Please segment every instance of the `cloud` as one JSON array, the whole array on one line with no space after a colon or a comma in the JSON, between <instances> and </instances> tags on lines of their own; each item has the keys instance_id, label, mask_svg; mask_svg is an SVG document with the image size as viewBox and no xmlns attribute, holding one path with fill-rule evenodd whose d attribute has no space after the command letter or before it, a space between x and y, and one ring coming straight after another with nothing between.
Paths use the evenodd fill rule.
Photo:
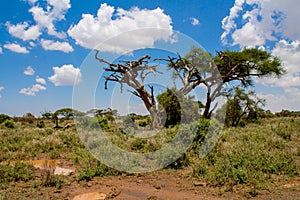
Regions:
<instances>
[{"instance_id":1,"label":"cloud","mask_svg":"<svg viewBox=\"0 0 300 200\"><path fill-rule=\"evenodd\" d=\"M5 88L2 86L0 86L0 92L4 90ZM0 93L0 98L2 98L2 95Z\"/></svg>"},{"instance_id":2,"label":"cloud","mask_svg":"<svg viewBox=\"0 0 300 200\"><path fill-rule=\"evenodd\" d=\"M36 78L36 82L41 84L46 85L46 80L43 78L41 78L37 76Z\"/></svg>"},{"instance_id":3,"label":"cloud","mask_svg":"<svg viewBox=\"0 0 300 200\"><path fill-rule=\"evenodd\" d=\"M23 0L29 2L31 4L35 4L38 0Z\"/></svg>"},{"instance_id":4,"label":"cloud","mask_svg":"<svg viewBox=\"0 0 300 200\"><path fill-rule=\"evenodd\" d=\"M57 32L57 31L54 25L56 21L60 21L65 19L65 15L69 8L71 8L70 0L47 0L47 7L45 11L42 7L38 5L34 6L28 11L32 13L32 14L35 21L41 30L42 29L46 29L49 35L55 36L62 39L66 37L66 34L63 32Z\"/></svg>"},{"instance_id":5,"label":"cloud","mask_svg":"<svg viewBox=\"0 0 300 200\"><path fill-rule=\"evenodd\" d=\"M239 16L239 12L241 12L243 10L242 5L243 7L244 0L235 0L235 4L234 5L230 10L230 14L223 19L222 22L222 28L225 30L221 37L221 41L222 39L223 43L227 43L227 37L230 33L232 29L235 29L237 25L236 24L234 20Z\"/></svg>"},{"instance_id":6,"label":"cloud","mask_svg":"<svg viewBox=\"0 0 300 200\"><path fill-rule=\"evenodd\" d=\"M288 72L279 79L270 78L256 79L256 82L260 83L266 86L273 87L279 94L267 94L269 92L258 94L258 96L267 100L267 104L266 108L276 112L283 110L281 109L294 110L299 110L300 88L300 71L299 67L300 59L300 26L297 26L300 15L298 7L299 1L295 0L277 1L273 1L267 0L263 1L259 0L235 0L235 4L231 9L229 15L224 18L222 22L222 27L224 31L221 37L223 44L230 45L237 45L241 47L258 47L268 51L281 59L283 64L287 71Z\"/></svg>"},{"instance_id":7,"label":"cloud","mask_svg":"<svg viewBox=\"0 0 300 200\"><path fill-rule=\"evenodd\" d=\"M89 49L93 49L98 45L102 43L100 51L120 53L133 50L137 48L152 47L155 41L162 40L167 41L171 41L173 36L172 21L170 16L166 15L162 9L158 8L154 9L155 10L141 9L135 7L129 10L125 10L121 8L116 9L112 6L102 3L99 9L96 16L89 14L83 14L81 20L76 24L71 26L68 31L68 34L75 40L77 44ZM108 42L106 41L114 37L117 37ZM133 32L128 31L138 30Z\"/></svg>"},{"instance_id":8,"label":"cloud","mask_svg":"<svg viewBox=\"0 0 300 200\"><path fill-rule=\"evenodd\" d=\"M224 18L222 22L222 27L224 31L221 37L224 44L240 45L241 47L265 45L269 41L276 41L279 39L300 40L300 27L295 25L300 17L300 13L297 8L298 2L297 0L275 1L244 0L235 0L235 4L231 9L229 15Z\"/></svg>"},{"instance_id":9,"label":"cloud","mask_svg":"<svg viewBox=\"0 0 300 200\"><path fill-rule=\"evenodd\" d=\"M51 82L56 86L72 86L72 85L80 83L82 75L81 74L80 69L76 68L71 64L67 65L64 65L60 67L53 67L54 75L48 78L50 82Z\"/></svg>"},{"instance_id":10,"label":"cloud","mask_svg":"<svg viewBox=\"0 0 300 200\"><path fill-rule=\"evenodd\" d=\"M9 22L6 23L7 28L9 33L13 36L23 40L24 41L31 40L37 40L45 29L49 35L54 36L61 39L66 38L66 33L57 31L55 25L56 22L60 21L65 20L65 15L71 7L70 0L47 0L44 8L37 4L37 0L24 0L31 4L32 7L29 10L33 17L36 24L31 26L26 22L16 24L18 25L13 25Z\"/></svg>"},{"instance_id":11,"label":"cloud","mask_svg":"<svg viewBox=\"0 0 300 200\"><path fill-rule=\"evenodd\" d=\"M261 98L266 99L266 101L267 103L265 108L264 109L270 110L274 112L278 112L282 110L283 109L288 110L292 110L299 111L299 107L300 91L299 89L293 87L289 87L291 88L284 89L284 91L278 94L261 94L263 93L258 94L258 97Z\"/></svg>"},{"instance_id":12,"label":"cloud","mask_svg":"<svg viewBox=\"0 0 300 200\"><path fill-rule=\"evenodd\" d=\"M21 94L27 95L30 96L35 96L36 94L37 93L42 90L46 90L46 87L39 84L36 84L34 85L30 88L23 88L18 92Z\"/></svg>"},{"instance_id":13,"label":"cloud","mask_svg":"<svg viewBox=\"0 0 300 200\"><path fill-rule=\"evenodd\" d=\"M61 42L50 40L46 40L42 39L41 42L42 47L46 50L53 50L62 51L67 53L69 52L73 52L74 50L70 44L66 42Z\"/></svg>"},{"instance_id":14,"label":"cloud","mask_svg":"<svg viewBox=\"0 0 300 200\"><path fill-rule=\"evenodd\" d=\"M254 47L264 45L266 40L264 36L259 34L260 32L259 27L256 26L251 23L248 23L240 29L236 30L232 35L232 39L233 37L234 39L233 45L239 44L240 45L243 47Z\"/></svg>"},{"instance_id":15,"label":"cloud","mask_svg":"<svg viewBox=\"0 0 300 200\"><path fill-rule=\"evenodd\" d=\"M3 50L1 46L0 48L0 54L4 53L3 52Z\"/></svg>"},{"instance_id":16,"label":"cloud","mask_svg":"<svg viewBox=\"0 0 300 200\"><path fill-rule=\"evenodd\" d=\"M14 43L12 44L5 44L3 47L10 50L11 51L18 53L28 54L30 52L25 48L27 47L23 47L18 44Z\"/></svg>"},{"instance_id":17,"label":"cloud","mask_svg":"<svg viewBox=\"0 0 300 200\"><path fill-rule=\"evenodd\" d=\"M287 71L287 72L282 78L278 79L267 79L258 80L258 82L262 83L262 84L275 86L287 88L287 87L291 87L300 86L300 71L299 67L300 57L300 41L297 41L289 42L285 40L280 40L272 51L272 54L277 56L282 60L283 64Z\"/></svg>"},{"instance_id":18,"label":"cloud","mask_svg":"<svg viewBox=\"0 0 300 200\"><path fill-rule=\"evenodd\" d=\"M10 34L15 37L23 40L24 41L31 40L35 40L42 34L39 30L39 27L37 26L28 26L30 25L26 22L17 24L18 25L13 25L8 22L6 24L9 34Z\"/></svg>"},{"instance_id":19,"label":"cloud","mask_svg":"<svg viewBox=\"0 0 300 200\"><path fill-rule=\"evenodd\" d=\"M34 70L31 66L29 66L24 70L24 74L30 76L34 75L35 71Z\"/></svg>"},{"instance_id":20,"label":"cloud","mask_svg":"<svg viewBox=\"0 0 300 200\"><path fill-rule=\"evenodd\" d=\"M200 24L200 21L196 18L192 17L191 19L190 17L191 23L193 26L196 26Z\"/></svg>"}]
</instances>

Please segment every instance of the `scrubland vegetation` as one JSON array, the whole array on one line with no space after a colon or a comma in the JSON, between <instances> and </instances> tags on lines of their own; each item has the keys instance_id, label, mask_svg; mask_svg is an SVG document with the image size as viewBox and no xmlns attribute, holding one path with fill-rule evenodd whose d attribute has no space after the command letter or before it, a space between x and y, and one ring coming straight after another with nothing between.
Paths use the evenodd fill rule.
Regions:
<instances>
[{"instance_id":1,"label":"scrubland vegetation","mask_svg":"<svg viewBox=\"0 0 300 200\"><path fill-rule=\"evenodd\" d=\"M282 117L278 114L267 118L260 119L253 123L248 123L244 126L232 127L225 127L217 144L205 158L199 158L198 145L194 143L182 157L167 167L168 169L191 168L188 179L205 181L211 187L225 187L228 192L237 186L249 187L249 195L256 196L258 191L273 188L279 181L286 181L299 177L300 159L300 118L294 116ZM74 181L90 181L95 177L108 176L131 175L110 168L96 160L86 148L80 139L74 126L68 128L54 128L55 123L48 119L39 119L31 117L12 118L1 114L0 138L0 186L1 194L0 198L5 199L5 194L9 195L15 193L20 184L26 185L25 192L30 193L41 190L41 188L64 188ZM174 126L161 130L159 134L150 138L137 138L129 135L117 128L114 122L104 117L99 117L98 122L105 132L106 136L115 144L126 150L136 152L151 152L161 148L161 146L171 140L176 133L178 126ZM58 159L67 166L71 166L76 168L75 174L69 177L53 175L53 169L39 170L24 161L38 159ZM149 118L147 117L133 115L136 119L131 128L149 126ZM210 121L199 120L198 134L204 134ZM72 120L62 118L59 122L61 127L72 122ZM94 124L90 124L91 132ZM122 119L126 122L126 118Z\"/></svg>"}]
</instances>

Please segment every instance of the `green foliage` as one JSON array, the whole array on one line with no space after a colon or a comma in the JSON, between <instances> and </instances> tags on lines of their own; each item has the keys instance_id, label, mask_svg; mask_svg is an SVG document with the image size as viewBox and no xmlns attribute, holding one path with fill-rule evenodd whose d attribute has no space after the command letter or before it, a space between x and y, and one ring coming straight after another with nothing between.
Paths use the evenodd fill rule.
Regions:
<instances>
[{"instance_id":1,"label":"green foliage","mask_svg":"<svg viewBox=\"0 0 300 200\"><path fill-rule=\"evenodd\" d=\"M253 77L279 77L286 72L282 65L282 64L279 58L266 51L260 49L254 48L246 48L241 51L231 51L227 50L223 52L219 52L218 56L214 57L215 64L216 64L221 75L225 77L223 82L229 82L233 80L240 80L243 85L247 87L253 85ZM230 72L230 78L226 75Z\"/></svg>"},{"instance_id":2,"label":"green foliage","mask_svg":"<svg viewBox=\"0 0 300 200\"><path fill-rule=\"evenodd\" d=\"M16 127L14 121L11 119L6 119L2 124L7 128L14 129Z\"/></svg>"},{"instance_id":3,"label":"green foliage","mask_svg":"<svg viewBox=\"0 0 300 200\"><path fill-rule=\"evenodd\" d=\"M62 116L67 119L74 118L72 117L77 117L84 116L85 113L82 112L71 108L64 108L57 110L54 114L54 116Z\"/></svg>"},{"instance_id":4,"label":"green foliage","mask_svg":"<svg viewBox=\"0 0 300 200\"><path fill-rule=\"evenodd\" d=\"M211 68L210 64L213 59L212 55L208 52L201 48L200 48L193 46L188 54L187 54L183 57L188 60L193 66L197 66L198 71L199 69L200 74L205 77L207 73L211 70Z\"/></svg>"},{"instance_id":5,"label":"green foliage","mask_svg":"<svg viewBox=\"0 0 300 200\"><path fill-rule=\"evenodd\" d=\"M43 119L52 119L54 114L54 113L49 112L51 111L43 111L45 112L41 112L41 115Z\"/></svg>"},{"instance_id":6,"label":"green foliage","mask_svg":"<svg viewBox=\"0 0 300 200\"><path fill-rule=\"evenodd\" d=\"M188 156L187 156L185 152L182 156L172 163L165 168L176 169L181 169L190 165L190 160Z\"/></svg>"},{"instance_id":7,"label":"green foliage","mask_svg":"<svg viewBox=\"0 0 300 200\"><path fill-rule=\"evenodd\" d=\"M136 138L131 144L131 150L138 151L142 150L146 145L147 144L147 140L143 138Z\"/></svg>"},{"instance_id":8,"label":"green foliage","mask_svg":"<svg viewBox=\"0 0 300 200\"><path fill-rule=\"evenodd\" d=\"M116 176L121 174L122 173L105 165L99 162L97 162L97 165L93 167L91 166L85 169L78 171L77 177L77 181L88 181L93 180L91 179L97 176L99 177L110 176Z\"/></svg>"},{"instance_id":9,"label":"green foliage","mask_svg":"<svg viewBox=\"0 0 300 200\"><path fill-rule=\"evenodd\" d=\"M193 163L194 176L208 181L211 186L222 186L226 185L231 187L238 184L244 184L262 187L271 181L272 181L272 174L281 175L295 176L299 174L294 158L294 157L290 151L290 147L288 143L276 134L276 131L271 131L266 123L264 127L253 124L243 128L235 128L234 131L230 129L225 130L218 144L208 156L202 159L198 159Z\"/></svg>"},{"instance_id":10,"label":"green foliage","mask_svg":"<svg viewBox=\"0 0 300 200\"><path fill-rule=\"evenodd\" d=\"M40 128L45 128L45 124L44 121L40 120L42 121L37 121L37 127Z\"/></svg>"},{"instance_id":11,"label":"green foliage","mask_svg":"<svg viewBox=\"0 0 300 200\"><path fill-rule=\"evenodd\" d=\"M300 117L300 111L291 111L283 109L279 112L275 113L275 116L278 117Z\"/></svg>"},{"instance_id":12,"label":"green foliage","mask_svg":"<svg viewBox=\"0 0 300 200\"><path fill-rule=\"evenodd\" d=\"M189 53L184 58L174 59L169 61L169 68L173 68L175 77L179 77L186 87L182 89L186 94L200 84L204 84L207 89L205 107L203 115L204 117L209 119L213 110L211 105L217 97L224 95L224 84L231 82L241 85L246 88L254 84L253 78L258 77L276 77L278 78L286 72L279 58L266 51L254 48L243 49L242 51L217 51L217 55L213 58L210 53L205 52L202 48L192 47ZM216 76L217 72L220 72L220 77ZM251 114L255 114L255 112L251 112ZM188 79L188 82L183 81Z\"/></svg>"},{"instance_id":13,"label":"green foliage","mask_svg":"<svg viewBox=\"0 0 300 200\"><path fill-rule=\"evenodd\" d=\"M0 186L4 186L12 182L25 181L25 182L30 180L33 178L34 172L34 167L31 165L19 162L17 162L11 165L9 164L1 164L0 167Z\"/></svg>"},{"instance_id":14,"label":"green foliage","mask_svg":"<svg viewBox=\"0 0 300 200\"><path fill-rule=\"evenodd\" d=\"M0 124L1 124L6 120L10 120L11 119L8 115L4 114L0 114Z\"/></svg>"},{"instance_id":15,"label":"green foliage","mask_svg":"<svg viewBox=\"0 0 300 200\"><path fill-rule=\"evenodd\" d=\"M231 126L236 127L239 125L244 125L245 121L252 122L257 122L260 115L262 115L262 109L258 107L265 104L265 100L258 98L253 91L246 93L245 90L237 87L233 89L233 93L228 97L228 101L218 110L217 111L216 117L220 120L225 120L225 124L229 127Z\"/></svg>"},{"instance_id":16,"label":"green foliage","mask_svg":"<svg viewBox=\"0 0 300 200\"><path fill-rule=\"evenodd\" d=\"M110 128L109 124L108 119L107 117L99 117L98 120L98 122L102 130L106 130Z\"/></svg>"},{"instance_id":17,"label":"green foliage","mask_svg":"<svg viewBox=\"0 0 300 200\"><path fill-rule=\"evenodd\" d=\"M180 123L189 123L199 118L199 114L198 113L199 109L198 105L199 106L198 102L193 101L193 97L189 97L187 98L181 93L173 89L168 88L164 93L157 95L157 99L159 103L159 110L160 110L164 109L166 113L166 119L162 119L165 121L164 127L173 126Z\"/></svg>"}]
</instances>

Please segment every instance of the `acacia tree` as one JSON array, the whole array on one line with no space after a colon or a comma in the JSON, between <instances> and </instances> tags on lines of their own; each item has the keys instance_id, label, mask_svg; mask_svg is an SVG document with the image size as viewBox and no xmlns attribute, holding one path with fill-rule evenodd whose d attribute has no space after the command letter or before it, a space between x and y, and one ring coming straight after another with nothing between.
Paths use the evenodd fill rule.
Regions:
<instances>
[{"instance_id":1,"label":"acacia tree","mask_svg":"<svg viewBox=\"0 0 300 200\"><path fill-rule=\"evenodd\" d=\"M154 90L153 86L149 86L150 90L151 91L147 91L145 87L145 79L149 74L153 74L157 73L157 65L152 66L148 64L150 57L149 55L145 55L138 60L130 61L121 61L121 63L115 64L98 57L99 52L100 51L96 50L95 58L100 62L104 63L109 66L103 69L111 74L105 77L105 89L108 89L108 81L117 82L121 84L121 91L124 83L133 89L128 91L141 99L152 117L151 128L158 128L160 124L160 119L156 105L156 102L154 94Z\"/></svg>"},{"instance_id":2,"label":"acacia tree","mask_svg":"<svg viewBox=\"0 0 300 200\"><path fill-rule=\"evenodd\" d=\"M181 80L184 86L181 90L184 94L188 94L193 89L201 84L206 85L206 99L203 117L206 118L210 118L212 113L218 105L216 103L212 109L210 105L214 102L216 98L222 95L226 95L225 86L232 82L236 82L245 87L253 86L253 78L256 77L260 78L265 77L274 77L279 78L285 71L279 58L266 51L254 48L248 49L244 49L241 51L217 51L217 55L213 58L210 53L204 52L202 48L192 47L191 51L183 58L180 57L167 59L170 68L173 68L175 72L175 76Z\"/></svg>"}]
</instances>

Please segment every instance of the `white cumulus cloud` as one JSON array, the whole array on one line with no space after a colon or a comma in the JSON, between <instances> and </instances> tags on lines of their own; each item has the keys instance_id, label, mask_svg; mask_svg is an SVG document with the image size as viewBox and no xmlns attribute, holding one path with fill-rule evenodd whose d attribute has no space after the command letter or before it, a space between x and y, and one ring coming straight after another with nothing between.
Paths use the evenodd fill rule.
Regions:
<instances>
[{"instance_id":1,"label":"white cumulus cloud","mask_svg":"<svg viewBox=\"0 0 300 200\"><path fill-rule=\"evenodd\" d=\"M276 55L277 56L282 60L283 64L287 71L287 72L282 78L278 79L267 79L257 80L260 82L266 85L271 85L285 88L289 87L293 87L300 86L300 70L299 66L300 60L300 41L297 41L289 42L285 40L280 40L276 45L274 49L272 50L272 54Z\"/></svg>"},{"instance_id":2,"label":"white cumulus cloud","mask_svg":"<svg viewBox=\"0 0 300 200\"><path fill-rule=\"evenodd\" d=\"M36 78L36 82L40 84L46 85L46 80L45 79L38 76Z\"/></svg>"},{"instance_id":3,"label":"white cumulus cloud","mask_svg":"<svg viewBox=\"0 0 300 200\"><path fill-rule=\"evenodd\" d=\"M193 26L196 26L200 24L200 22L197 18L193 17L191 19L190 17L191 23Z\"/></svg>"},{"instance_id":4,"label":"white cumulus cloud","mask_svg":"<svg viewBox=\"0 0 300 200\"><path fill-rule=\"evenodd\" d=\"M0 86L0 92L4 90L5 89L4 86ZM2 95L0 93L0 98L2 98Z\"/></svg>"},{"instance_id":5,"label":"white cumulus cloud","mask_svg":"<svg viewBox=\"0 0 300 200\"><path fill-rule=\"evenodd\" d=\"M55 26L55 23L60 21L65 20L65 15L71 7L70 0L46 0L46 4L38 4L36 0L24 0L29 2L32 7L29 10L33 17L35 25L30 26L28 22L19 23L14 25L9 22L6 23L7 28L9 33L13 36L21 39L24 41L31 40L35 40L39 38L43 32L43 31L47 31L48 35L55 36L61 39L66 38L66 33L62 31L58 32Z\"/></svg>"},{"instance_id":6,"label":"white cumulus cloud","mask_svg":"<svg viewBox=\"0 0 300 200\"><path fill-rule=\"evenodd\" d=\"M289 88L284 89L282 93L274 94L261 94L263 93L258 94L258 97L265 99L267 103L265 108L264 109L273 111L274 112L278 112L282 110L282 109L289 110L295 110L299 111L299 105L300 93L300 89L291 87Z\"/></svg>"},{"instance_id":7,"label":"white cumulus cloud","mask_svg":"<svg viewBox=\"0 0 300 200\"><path fill-rule=\"evenodd\" d=\"M27 1L32 4L34 4L39 0L25 0L23 1Z\"/></svg>"},{"instance_id":8,"label":"white cumulus cloud","mask_svg":"<svg viewBox=\"0 0 300 200\"><path fill-rule=\"evenodd\" d=\"M99 50L104 51L120 53L133 50L137 48L152 47L155 41L162 40L171 42L173 34L172 21L170 16L166 15L162 9L158 8L154 9L155 10L141 9L135 7L129 10L125 10L121 8L116 9L112 6L102 3L99 9L96 16L89 14L83 14L81 19L78 23L73 25L69 28L68 33L76 42L78 44L86 48L91 49L102 43ZM107 40L112 38L116 37L108 42Z\"/></svg>"},{"instance_id":9,"label":"white cumulus cloud","mask_svg":"<svg viewBox=\"0 0 300 200\"><path fill-rule=\"evenodd\" d=\"M67 53L69 52L73 52L74 50L71 45L67 42L62 42L50 40L46 40L42 39L41 42L42 47L46 50L53 50L62 51Z\"/></svg>"},{"instance_id":10,"label":"white cumulus cloud","mask_svg":"<svg viewBox=\"0 0 300 200\"><path fill-rule=\"evenodd\" d=\"M31 12L35 21L41 30L42 29L46 29L49 35L55 36L59 38L65 38L66 34L63 32L58 32L55 27L55 22L60 21L65 19L65 15L67 11L71 8L70 0L47 0L47 5L46 10L44 9L38 5L33 6L29 11L30 12Z\"/></svg>"},{"instance_id":11,"label":"white cumulus cloud","mask_svg":"<svg viewBox=\"0 0 300 200\"><path fill-rule=\"evenodd\" d=\"M300 26L297 26L300 13L298 9L299 1L297 0L274 1L246 0L235 0L235 4L231 9L229 15L223 19L222 24L224 31L221 37L224 44L240 45L241 47L265 45L267 41L277 41L279 36L281 39L300 40Z\"/></svg>"},{"instance_id":12,"label":"white cumulus cloud","mask_svg":"<svg viewBox=\"0 0 300 200\"><path fill-rule=\"evenodd\" d=\"M28 54L30 52L25 48L27 47L23 47L18 44L14 43L10 43L12 44L5 44L3 47L11 51L18 53Z\"/></svg>"},{"instance_id":13,"label":"white cumulus cloud","mask_svg":"<svg viewBox=\"0 0 300 200\"><path fill-rule=\"evenodd\" d=\"M30 66L29 66L24 70L24 74L30 76L34 75L35 73L34 69Z\"/></svg>"},{"instance_id":14,"label":"white cumulus cloud","mask_svg":"<svg viewBox=\"0 0 300 200\"><path fill-rule=\"evenodd\" d=\"M48 78L50 82L51 82L56 86L72 86L72 85L80 83L81 79L82 76L79 68L75 68L72 64L67 64L69 65L64 65L60 67L53 67L54 75Z\"/></svg>"},{"instance_id":15,"label":"white cumulus cloud","mask_svg":"<svg viewBox=\"0 0 300 200\"><path fill-rule=\"evenodd\" d=\"M1 46L0 48L0 54L4 53L3 52L3 50Z\"/></svg>"},{"instance_id":16,"label":"white cumulus cloud","mask_svg":"<svg viewBox=\"0 0 300 200\"><path fill-rule=\"evenodd\" d=\"M39 84L36 84L34 85L30 88L23 88L18 92L21 94L27 95L30 96L35 96L36 94L37 93L42 90L46 90L46 87Z\"/></svg>"},{"instance_id":17,"label":"white cumulus cloud","mask_svg":"<svg viewBox=\"0 0 300 200\"><path fill-rule=\"evenodd\" d=\"M32 40L36 40L41 34L41 33L38 26L28 26L30 25L26 22L17 24L18 25L13 25L8 22L6 24L8 31L11 35L15 37L24 40L22 41Z\"/></svg>"},{"instance_id":18,"label":"white cumulus cloud","mask_svg":"<svg viewBox=\"0 0 300 200\"><path fill-rule=\"evenodd\" d=\"M225 17L222 22L222 27L224 31L221 37L223 44L238 45L242 48L245 47L259 47L270 52L274 55L279 57L282 62L284 67L288 71L279 79L274 79L268 78L260 79L256 79L257 82L266 86L270 86L275 88L281 90L280 94L261 94L261 96L266 98L269 105L266 107L273 110L285 108L283 109L299 110L300 86L300 71L299 67L300 59L300 26L298 26L298 20L300 19L299 4L299 0L287 0L283 1L277 0L267 0L263 1L259 0L235 0L235 3L228 16Z\"/></svg>"}]
</instances>

